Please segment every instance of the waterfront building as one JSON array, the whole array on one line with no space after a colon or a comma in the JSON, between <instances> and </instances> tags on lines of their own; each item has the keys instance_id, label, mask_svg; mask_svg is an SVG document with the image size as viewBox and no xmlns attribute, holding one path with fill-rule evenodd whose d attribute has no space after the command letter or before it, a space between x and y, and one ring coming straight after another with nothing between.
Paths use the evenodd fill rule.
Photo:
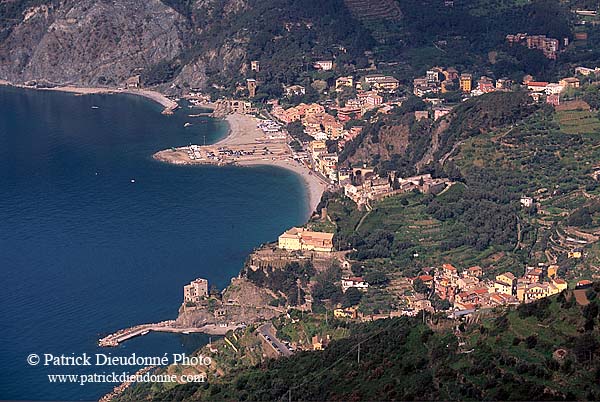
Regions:
<instances>
[{"instance_id":1,"label":"waterfront building","mask_svg":"<svg viewBox=\"0 0 600 402\"><path fill-rule=\"evenodd\" d=\"M315 232L302 228L294 227L279 236L278 241L278 248L293 251L308 251L329 252L333 252L333 233L319 232Z\"/></svg>"},{"instance_id":2,"label":"waterfront building","mask_svg":"<svg viewBox=\"0 0 600 402\"><path fill-rule=\"evenodd\" d=\"M184 302L196 303L205 298L209 296L208 287L208 280L201 278L199 278L184 286Z\"/></svg>"}]
</instances>

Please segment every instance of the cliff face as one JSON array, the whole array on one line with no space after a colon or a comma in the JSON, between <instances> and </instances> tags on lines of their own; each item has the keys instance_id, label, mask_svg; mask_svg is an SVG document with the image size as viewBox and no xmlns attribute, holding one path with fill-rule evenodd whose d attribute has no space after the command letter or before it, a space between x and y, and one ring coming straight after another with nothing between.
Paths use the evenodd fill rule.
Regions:
<instances>
[{"instance_id":1,"label":"cliff face","mask_svg":"<svg viewBox=\"0 0 600 402\"><path fill-rule=\"evenodd\" d=\"M151 71L167 75L170 83L166 88L186 86L203 87L206 83L207 70L229 68L239 71L240 63L246 58L242 44L227 44L215 43L208 49L198 45L205 42L204 36L225 14L240 12L246 4L239 0L226 1L206 0L196 2L193 9L187 13L179 8L166 5L174 2L155 0L47 0L45 4L27 8L15 14L11 24L0 36L0 79L20 83L33 80L64 84L119 86L130 76Z\"/></svg>"},{"instance_id":2,"label":"cliff face","mask_svg":"<svg viewBox=\"0 0 600 402\"><path fill-rule=\"evenodd\" d=\"M9 35L0 45L0 76L11 81L22 81L44 79L53 82L91 85L98 84L118 84L137 71L176 57L185 47L184 39L188 30L185 18L158 0L137 1L132 0L99 1L95 0L67 1L60 4L39 6L26 10L23 14L23 20L16 24Z\"/></svg>"}]
</instances>

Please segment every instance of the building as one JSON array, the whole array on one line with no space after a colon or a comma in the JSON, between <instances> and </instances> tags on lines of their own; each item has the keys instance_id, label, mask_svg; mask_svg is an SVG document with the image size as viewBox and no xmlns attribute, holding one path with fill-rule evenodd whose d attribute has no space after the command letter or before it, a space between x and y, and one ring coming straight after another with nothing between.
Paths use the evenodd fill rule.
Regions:
<instances>
[{"instance_id":1,"label":"building","mask_svg":"<svg viewBox=\"0 0 600 402\"><path fill-rule=\"evenodd\" d=\"M561 292L567 289L568 286L566 281L564 279L558 278L554 278L551 280L551 284L559 291L557 292Z\"/></svg>"},{"instance_id":2,"label":"building","mask_svg":"<svg viewBox=\"0 0 600 402\"><path fill-rule=\"evenodd\" d=\"M525 85L527 85L527 89L530 91L537 92L545 92L547 89L549 83L547 82L530 81Z\"/></svg>"},{"instance_id":3,"label":"building","mask_svg":"<svg viewBox=\"0 0 600 402\"><path fill-rule=\"evenodd\" d=\"M434 120L436 120L436 121L442 117L448 114L452 111L452 108L448 106L443 106L439 105L432 108L433 110Z\"/></svg>"},{"instance_id":4,"label":"building","mask_svg":"<svg viewBox=\"0 0 600 402\"><path fill-rule=\"evenodd\" d=\"M341 284L342 290L344 293L350 288L356 288L361 291L366 292L369 286L369 284L361 277L351 277L349 278L345 278L341 280Z\"/></svg>"},{"instance_id":5,"label":"building","mask_svg":"<svg viewBox=\"0 0 600 402\"><path fill-rule=\"evenodd\" d=\"M279 236L278 241L278 248L293 251L306 251L329 252L333 252L333 233L317 232L310 231L305 228L294 227Z\"/></svg>"},{"instance_id":6,"label":"building","mask_svg":"<svg viewBox=\"0 0 600 402\"><path fill-rule=\"evenodd\" d=\"M337 318L356 319L358 315L357 313L357 309L355 308L344 308L346 309L340 308L338 308L334 310L334 317Z\"/></svg>"},{"instance_id":7,"label":"building","mask_svg":"<svg viewBox=\"0 0 600 402\"><path fill-rule=\"evenodd\" d=\"M251 71L260 72L260 65L259 61L255 60L254 60L250 62L251 66Z\"/></svg>"},{"instance_id":8,"label":"building","mask_svg":"<svg viewBox=\"0 0 600 402\"><path fill-rule=\"evenodd\" d=\"M536 282L531 284L527 286L524 292L523 299L525 303L537 300L556 294L561 293L555 286L550 283L540 283Z\"/></svg>"},{"instance_id":9,"label":"building","mask_svg":"<svg viewBox=\"0 0 600 402\"><path fill-rule=\"evenodd\" d=\"M483 274L483 269L479 266L474 266L470 267L465 271L467 276L469 276L477 278L481 277Z\"/></svg>"},{"instance_id":10,"label":"building","mask_svg":"<svg viewBox=\"0 0 600 402\"><path fill-rule=\"evenodd\" d=\"M506 36L506 40L510 45L517 44L525 45L530 49L536 49L541 50L546 58L551 59L556 59L559 48L559 40L554 38L549 38L544 35L529 35L525 33L518 33L516 34L510 34Z\"/></svg>"},{"instance_id":11,"label":"building","mask_svg":"<svg viewBox=\"0 0 600 402\"><path fill-rule=\"evenodd\" d=\"M546 98L546 103L551 105L555 106L555 107L560 105L560 95L558 94L548 94Z\"/></svg>"},{"instance_id":12,"label":"building","mask_svg":"<svg viewBox=\"0 0 600 402\"><path fill-rule=\"evenodd\" d=\"M520 303L519 302L515 296L507 294L499 293L495 293L490 295L489 301L492 306L509 305L517 305Z\"/></svg>"},{"instance_id":13,"label":"building","mask_svg":"<svg viewBox=\"0 0 600 402\"><path fill-rule=\"evenodd\" d=\"M494 85L493 80L488 77L484 76L482 76L478 81L478 89L482 92L484 93L493 92L495 89Z\"/></svg>"},{"instance_id":14,"label":"building","mask_svg":"<svg viewBox=\"0 0 600 402\"><path fill-rule=\"evenodd\" d=\"M559 48L559 41L553 38L549 38L544 35L534 35L526 37L526 41L528 49L538 49L543 51L545 58L552 59L556 59Z\"/></svg>"},{"instance_id":15,"label":"building","mask_svg":"<svg viewBox=\"0 0 600 402\"><path fill-rule=\"evenodd\" d=\"M575 68L575 74L580 74L586 76L587 76L591 74L597 75L600 74L600 68L598 67L594 68L594 69L581 66Z\"/></svg>"},{"instance_id":16,"label":"building","mask_svg":"<svg viewBox=\"0 0 600 402\"><path fill-rule=\"evenodd\" d=\"M432 82L436 82L436 83L440 81L439 72L439 71L435 69L431 69L426 72L426 77L427 81Z\"/></svg>"},{"instance_id":17,"label":"building","mask_svg":"<svg viewBox=\"0 0 600 402\"><path fill-rule=\"evenodd\" d=\"M316 61L313 66L316 70L317 69L325 71L328 71L333 69L333 61L331 60L319 60L321 61Z\"/></svg>"},{"instance_id":18,"label":"building","mask_svg":"<svg viewBox=\"0 0 600 402\"><path fill-rule=\"evenodd\" d=\"M496 89L501 90L511 90L513 85L513 81L509 79L505 78L501 78L496 81Z\"/></svg>"},{"instance_id":19,"label":"building","mask_svg":"<svg viewBox=\"0 0 600 402\"><path fill-rule=\"evenodd\" d=\"M565 86L559 83L550 83L546 86L545 91L546 95L556 94L560 94L565 88Z\"/></svg>"},{"instance_id":20,"label":"building","mask_svg":"<svg viewBox=\"0 0 600 402\"><path fill-rule=\"evenodd\" d=\"M141 80L140 75L136 75L127 79L125 84L126 88L131 89L137 89L141 87Z\"/></svg>"},{"instance_id":21,"label":"building","mask_svg":"<svg viewBox=\"0 0 600 402\"><path fill-rule=\"evenodd\" d=\"M311 141L309 145L309 150L310 152L313 156L313 158L323 153L327 153L327 147L326 142L321 140L322 141L314 140L316 141Z\"/></svg>"},{"instance_id":22,"label":"building","mask_svg":"<svg viewBox=\"0 0 600 402\"><path fill-rule=\"evenodd\" d=\"M463 93L467 93L471 92L472 88L472 76L471 74L463 73L462 75L461 73L459 80L460 88Z\"/></svg>"},{"instance_id":23,"label":"building","mask_svg":"<svg viewBox=\"0 0 600 402\"><path fill-rule=\"evenodd\" d=\"M317 335L316 335L312 337L312 342L313 350L322 350L328 345L330 340L330 336L328 334L326 338L323 338Z\"/></svg>"},{"instance_id":24,"label":"building","mask_svg":"<svg viewBox=\"0 0 600 402\"><path fill-rule=\"evenodd\" d=\"M391 76L379 75L369 75L365 77L365 82L370 85L374 89L384 91L393 92L399 88L399 81L395 78Z\"/></svg>"},{"instance_id":25,"label":"building","mask_svg":"<svg viewBox=\"0 0 600 402\"><path fill-rule=\"evenodd\" d=\"M255 79L247 79L247 87L250 99L256 96L256 93L257 83Z\"/></svg>"},{"instance_id":26,"label":"building","mask_svg":"<svg viewBox=\"0 0 600 402\"><path fill-rule=\"evenodd\" d=\"M345 77L341 77L337 78L335 84L336 90L340 89L344 87L348 87L352 88L354 85L354 78L351 76L347 76Z\"/></svg>"},{"instance_id":27,"label":"building","mask_svg":"<svg viewBox=\"0 0 600 402\"><path fill-rule=\"evenodd\" d=\"M445 70L446 71L441 72L444 74L446 80L450 80L451 81L459 78L459 75L457 70L453 67L450 67Z\"/></svg>"},{"instance_id":28,"label":"building","mask_svg":"<svg viewBox=\"0 0 600 402\"><path fill-rule=\"evenodd\" d=\"M566 77L568 78L564 78L559 81L559 85L563 86L565 88L579 88L580 86L580 81L578 78L574 77Z\"/></svg>"},{"instance_id":29,"label":"building","mask_svg":"<svg viewBox=\"0 0 600 402\"><path fill-rule=\"evenodd\" d=\"M419 121L421 120L428 119L429 117L429 112L427 111L416 111L414 112L415 120Z\"/></svg>"},{"instance_id":30,"label":"building","mask_svg":"<svg viewBox=\"0 0 600 402\"><path fill-rule=\"evenodd\" d=\"M520 202L522 206L526 208L530 208L533 206L534 202L533 198L531 197L523 196L520 198Z\"/></svg>"},{"instance_id":31,"label":"building","mask_svg":"<svg viewBox=\"0 0 600 402\"><path fill-rule=\"evenodd\" d=\"M300 85L293 85L289 86L284 86L284 91L287 97L295 96L301 96L305 95L306 91L305 87L304 87Z\"/></svg>"},{"instance_id":32,"label":"building","mask_svg":"<svg viewBox=\"0 0 600 402\"><path fill-rule=\"evenodd\" d=\"M434 277L430 275L420 275L412 279L412 284L417 279L421 281L427 286L431 288L432 286L433 288L434 281Z\"/></svg>"},{"instance_id":33,"label":"building","mask_svg":"<svg viewBox=\"0 0 600 402\"><path fill-rule=\"evenodd\" d=\"M199 278L184 286L184 303L195 303L209 296L208 289L208 280L201 278Z\"/></svg>"},{"instance_id":34,"label":"building","mask_svg":"<svg viewBox=\"0 0 600 402\"><path fill-rule=\"evenodd\" d=\"M509 272L504 273L496 276L494 284L494 292L499 293L511 295L516 295L517 283L517 279L513 273Z\"/></svg>"},{"instance_id":35,"label":"building","mask_svg":"<svg viewBox=\"0 0 600 402\"><path fill-rule=\"evenodd\" d=\"M370 91L368 92L364 92L357 94L357 98L359 102L359 106L364 107L370 108L378 106L383 103L383 96L378 95L376 91Z\"/></svg>"}]
</instances>

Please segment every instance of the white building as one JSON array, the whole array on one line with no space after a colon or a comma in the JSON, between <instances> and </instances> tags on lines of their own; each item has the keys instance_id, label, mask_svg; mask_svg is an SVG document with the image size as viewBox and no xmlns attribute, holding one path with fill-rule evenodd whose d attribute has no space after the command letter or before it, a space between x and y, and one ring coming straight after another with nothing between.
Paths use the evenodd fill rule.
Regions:
<instances>
[{"instance_id":1,"label":"white building","mask_svg":"<svg viewBox=\"0 0 600 402\"><path fill-rule=\"evenodd\" d=\"M341 280L342 291L345 293L348 289L352 287L364 292L368 290L369 284L361 277L353 277L351 278L345 278Z\"/></svg>"}]
</instances>

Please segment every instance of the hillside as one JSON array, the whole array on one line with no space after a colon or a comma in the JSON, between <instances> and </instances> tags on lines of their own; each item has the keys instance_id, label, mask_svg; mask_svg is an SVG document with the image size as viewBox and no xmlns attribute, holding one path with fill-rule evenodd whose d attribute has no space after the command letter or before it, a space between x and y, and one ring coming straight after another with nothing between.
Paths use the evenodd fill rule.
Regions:
<instances>
[{"instance_id":1,"label":"hillside","mask_svg":"<svg viewBox=\"0 0 600 402\"><path fill-rule=\"evenodd\" d=\"M145 86L155 86L167 92L181 92L190 87L208 90L214 95L244 95L236 92L237 86L250 76L260 81L258 100L281 95L281 84L305 84L331 80L332 74L312 70L312 63L317 60L335 60L334 71L339 74L355 73L375 64L380 71L389 72L407 82L429 65L454 65L472 70L519 78L526 72L538 74L540 79L555 76L570 63L599 60L595 50L585 46L575 48L557 62L550 62L535 52L527 52L519 47L507 48L503 39L507 33L523 32L545 34L560 38L572 36L568 6L553 0L527 2L499 0L484 2L449 2L447 6L435 0L423 2L410 0L367 2L355 0L321 2L313 0L222 0L153 0L142 3L129 0L116 0L110 3L94 0L77 1L39 0L15 1L1 0L0 9L0 78L18 82L33 80L84 85L122 85L125 79L139 73ZM248 72L250 60L259 60L262 66L259 72ZM489 59L489 51L494 51L495 58Z\"/></svg>"},{"instance_id":2,"label":"hillside","mask_svg":"<svg viewBox=\"0 0 600 402\"><path fill-rule=\"evenodd\" d=\"M499 313L487 312L468 322L454 323L438 318L427 320L427 326L418 319L390 319L351 326L349 335L333 342L323 351L300 352L287 359L269 360L260 364L239 367L203 385L187 385L166 389L144 385L127 392L120 400L274 400L412 400L416 399L459 400L593 400L599 398L600 352L597 292L600 286L596 285L586 293L592 304L580 306L571 292Z\"/></svg>"}]
</instances>

